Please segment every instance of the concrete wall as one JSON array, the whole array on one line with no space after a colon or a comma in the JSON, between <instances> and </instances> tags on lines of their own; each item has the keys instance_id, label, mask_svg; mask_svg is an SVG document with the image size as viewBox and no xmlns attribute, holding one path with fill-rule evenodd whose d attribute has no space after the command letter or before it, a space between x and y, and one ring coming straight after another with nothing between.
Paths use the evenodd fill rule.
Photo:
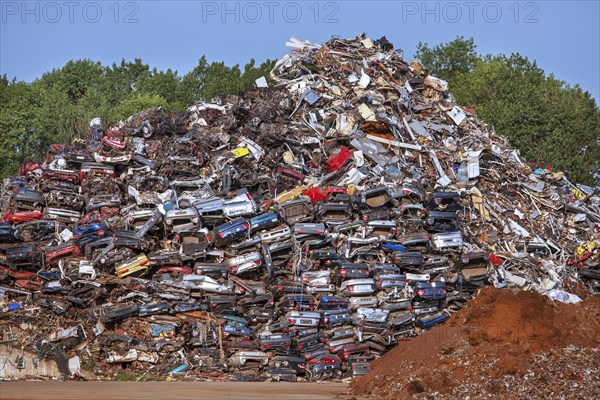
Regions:
<instances>
[{"instance_id":1,"label":"concrete wall","mask_svg":"<svg viewBox=\"0 0 600 400\"><path fill-rule=\"evenodd\" d=\"M27 377L38 376L49 376L58 378L62 378L62 375L59 371L55 362L51 360L49 361L40 360L36 354L24 351L18 348L13 347L9 345L4 344L0 346L0 378L9 379L23 379ZM24 369L16 368L18 356L23 356Z\"/></svg>"}]
</instances>

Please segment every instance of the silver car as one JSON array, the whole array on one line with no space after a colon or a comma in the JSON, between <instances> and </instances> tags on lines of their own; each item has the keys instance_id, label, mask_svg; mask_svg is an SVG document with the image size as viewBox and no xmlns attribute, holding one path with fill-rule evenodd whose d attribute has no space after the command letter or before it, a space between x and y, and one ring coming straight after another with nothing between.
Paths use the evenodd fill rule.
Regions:
<instances>
[{"instance_id":1,"label":"silver car","mask_svg":"<svg viewBox=\"0 0 600 400\"><path fill-rule=\"evenodd\" d=\"M197 290L201 290L206 292L215 293L232 293L232 288L221 284L216 280L208 276L204 275L191 274L183 275L182 282L187 288Z\"/></svg>"},{"instance_id":2,"label":"silver car","mask_svg":"<svg viewBox=\"0 0 600 400\"><path fill-rule=\"evenodd\" d=\"M330 281L331 270L325 270L321 271L306 271L302 273L302 281L307 284L313 286L324 285L328 285Z\"/></svg>"},{"instance_id":3,"label":"silver car","mask_svg":"<svg viewBox=\"0 0 600 400\"><path fill-rule=\"evenodd\" d=\"M376 307L378 303L378 299L376 297L372 296L366 296L362 297L352 297L349 299L350 307L353 311L354 310L360 307Z\"/></svg>"},{"instance_id":4,"label":"silver car","mask_svg":"<svg viewBox=\"0 0 600 400\"><path fill-rule=\"evenodd\" d=\"M245 351L239 351L233 354L228 360L230 365L236 367L243 367L249 364L257 364L262 367L268 364L269 358L269 354L261 351L255 350L247 350Z\"/></svg>"},{"instance_id":5,"label":"silver car","mask_svg":"<svg viewBox=\"0 0 600 400\"><path fill-rule=\"evenodd\" d=\"M242 216L254 215L256 212L256 204L253 199L248 192L244 192L244 193L237 195L231 199L223 202L223 212L225 216L232 218Z\"/></svg>"},{"instance_id":6,"label":"silver car","mask_svg":"<svg viewBox=\"0 0 600 400\"><path fill-rule=\"evenodd\" d=\"M449 248L455 248L463 246L463 241L461 233L457 231L458 232L451 232L432 234L431 237L431 245L434 250L439 250Z\"/></svg>"},{"instance_id":7,"label":"silver car","mask_svg":"<svg viewBox=\"0 0 600 400\"><path fill-rule=\"evenodd\" d=\"M194 201L193 205L196 209L201 217L205 217L216 216L214 217L222 216L224 212L223 199L219 197L214 197L207 199Z\"/></svg>"},{"instance_id":8,"label":"silver car","mask_svg":"<svg viewBox=\"0 0 600 400\"><path fill-rule=\"evenodd\" d=\"M335 292L335 285L331 284L325 284L323 285L310 285L306 286L306 293L311 294L334 294Z\"/></svg>"},{"instance_id":9,"label":"silver car","mask_svg":"<svg viewBox=\"0 0 600 400\"><path fill-rule=\"evenodd\" d=\"M353 318L353 322L356 324L363 322L377 322L381 323L386 322L389 315L389 310L385 310L374 308L359 307L356 311Z\"/></svg>"},{"instance_id":10,"label":"silver car","mask_svg":"<svg viewBox=\"0 0 600 400\"><path fill-rule=\"evenodd\" d=\"M291 237L291 229L287 226L281 226L277 228L269 231L263 232L258 235L260 239L263 244L267 244L272 243L278 241L283 241Z\"/></svg>"},{"instance_id":11,"label":"silver car","mask_svg":"<svg viewBox=\"0 0 600 400\"><path fill-rule=\"evenodd\" d=\"M291 311L286 314L285 319L290 325L310 327L316 327L319 325L321 317L320 313L316 312L302 311Z\"/></svg>"},{"instance_id":12,"label":"silver car","mask_svg":"<svg viewBox=\"0 0 600 400\"><path fill-rule=\"evenodd\" d=\"M195 208L189 208L181 210L170 210L166 212L165 217L165 225L174 232L179 232L183 230L187 230L195 228L198 225L199 219L197 212Z\"/></svg>"},{"instance_id":13,"label":"silver car","mask_svg":"<svg viewBox=\"0 0 600 400\"><path fill-rule=\"evenodd\" d=\"M353 296L370 295L374 293L376 289L375 283L373 279L368 278L366 279L353 279L342 282L340 289L340 293L347 295Z\"/></svg>"},{"instance_id":14,"label":"silver car","mask_svg":"<svg viewBox=\"0 0 600 400\"><path fill-rule=\"evenodd\" d=\"M228 266L230 273L235 275L242 274L246 272L254 271L258 269L262 266L262 261L261 257L260 252L252 252L250 253L244 254L227 260L226 265Z\"/></svg>"},{"instance_id":15,"label":"silver car","mask_svg":"<svg viewBox=\"0 0 600 400\"><path fill-rule=\"evenodd\" d=\"M71 223L77 222L81 217L81 213L75 211L63 209L51 208L46 208L44 211L44 218L48 220L55 220L60 222Z\"/></svg>"}]
</instances>

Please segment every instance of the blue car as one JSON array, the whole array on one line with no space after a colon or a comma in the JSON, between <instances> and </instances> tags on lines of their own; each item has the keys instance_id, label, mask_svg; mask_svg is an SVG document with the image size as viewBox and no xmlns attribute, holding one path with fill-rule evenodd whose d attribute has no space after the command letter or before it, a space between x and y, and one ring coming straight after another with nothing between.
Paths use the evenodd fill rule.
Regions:
<instances>
[{"instance_id":1,"label":"blue car","mask_svg":"<svg viewBox=\"0 0 600 400\"><path fill-rule=\"evenodd\" d=\"M264 230L277 226L279 222L277 215L277 213L273 212L267 212L267 213L259 215L250 219L250 229L252 233Z\"/></svg>"},{"instance_id":2,"label":"blue car","mask_svg":"<svg viewBox=\"0 0 600 400\"><path fill-rule=\"evenodd\" d=\"M322 296L319 301L318 309L323 310L345 310L349 308L349 301L345 298L334 296Z\"/></svg>"},{"instance_id":3,"label":"blue car","mask_svg":"<svg viewBox=\"0 0 600 400\"><path fill-rule=\"evenodd\" d=\"M426 282L413 282L413 290L415 294L415 300L443 300L446 296L446 284L443 282L434 282L430 283Z\"/></svg>"},{"instance_id":4,"label":"blue car","mask_svg":"<svg viewBox=\"0 0 600 400\"><path fill-rule=\"evenodd\" d=\"M230 222L217 226L214 230L214 234L213 238L215 243L220 245L229 243L237 240L247 236L249 228L249 224L246 220L242 218L238 218Z\"/></svg>"},{"instance_id":5,"label":"blue car","mask_svg":"<svg viewBox=\"0 0 600 400\"><path fill-rule=\"evenodd\" d=\"M432 314L428 315L418 318L415 323L419 328L427 329L432 327L449 319L449 315L441 313Z\"/></svg>"},{"instance_id":6,"label":"blue car","mask_svg":"<svg viewBox=\"0 0 600 400\"><path fill-rule=\"evenodd\" d=\"M347 309L341 309L339 310L328 310L320 312L321 316L321 324L327 328L339 325L343 325L352 321L352 313Z\"/></svg>"}]
</instances>

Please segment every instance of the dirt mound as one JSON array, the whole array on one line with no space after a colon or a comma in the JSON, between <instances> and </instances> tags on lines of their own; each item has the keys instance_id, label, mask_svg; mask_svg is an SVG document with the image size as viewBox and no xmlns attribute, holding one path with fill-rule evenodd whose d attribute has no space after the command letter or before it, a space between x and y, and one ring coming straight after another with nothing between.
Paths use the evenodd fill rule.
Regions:
<instances>
[{"instance_id":1,"label":"dirt mound","mask_svg":"<svg viewBox=\"0 0 600 400\"><path fill-rule=\"evenodd\" d=\"M354 394L385 398L399 398L426 397L434 394L438 397L502 395L512 398L566 395L571 396L596 397L600 396L600 383L597 378L600 368L600 296L593 296L578 304L566 304L555 302L535 292L505 290L489 287L481 290L465 308L453 315L446 325L438 327L416 338L400 344L371 365L372 371L366 376L355 380L350 387ZM538 387L544 381L543 388Z\"/></svg>"},{"instance_id":2,"label":"dirt mound","mask_svg":"<svg viewBox=\"0 0 600 400\"><path fill-rule=\"evenodd\" d=\"M473 345L493 343L518 345L523 352L542 352L550 349L573 345L581 347L594 347L600 343L600 318L600 296L594 296L579 304L565 304L553 301L535 292L503 290L489 287L484 289L463 309L453 315L449 322L450 326L469 328L469 342Z\"/></svg>"}]
</instances>

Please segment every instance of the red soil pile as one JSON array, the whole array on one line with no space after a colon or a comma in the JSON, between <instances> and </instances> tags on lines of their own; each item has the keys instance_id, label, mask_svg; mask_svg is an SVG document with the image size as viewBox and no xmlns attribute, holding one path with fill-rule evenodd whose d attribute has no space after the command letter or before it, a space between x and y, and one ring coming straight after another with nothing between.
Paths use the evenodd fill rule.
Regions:
<instances>
[{"instance_id":1,"label":"red soil pile","mask_svg":"<svg viewBox=\"0 0 600 400\"><path fill-rule=\"evenodd\" d=\"M565 304L553 301L535 292L517 291L488 287L481 290L467 306L452 316L448 322L416 338L402 343L371 364L370 374L352 381L351 388L352 394L391 399L420 398L490 397L499 398L537 398L562 396L588 398L600 398L600 308L600 296L592 296L577 304Z\"/></svg>"}]
</instances>

